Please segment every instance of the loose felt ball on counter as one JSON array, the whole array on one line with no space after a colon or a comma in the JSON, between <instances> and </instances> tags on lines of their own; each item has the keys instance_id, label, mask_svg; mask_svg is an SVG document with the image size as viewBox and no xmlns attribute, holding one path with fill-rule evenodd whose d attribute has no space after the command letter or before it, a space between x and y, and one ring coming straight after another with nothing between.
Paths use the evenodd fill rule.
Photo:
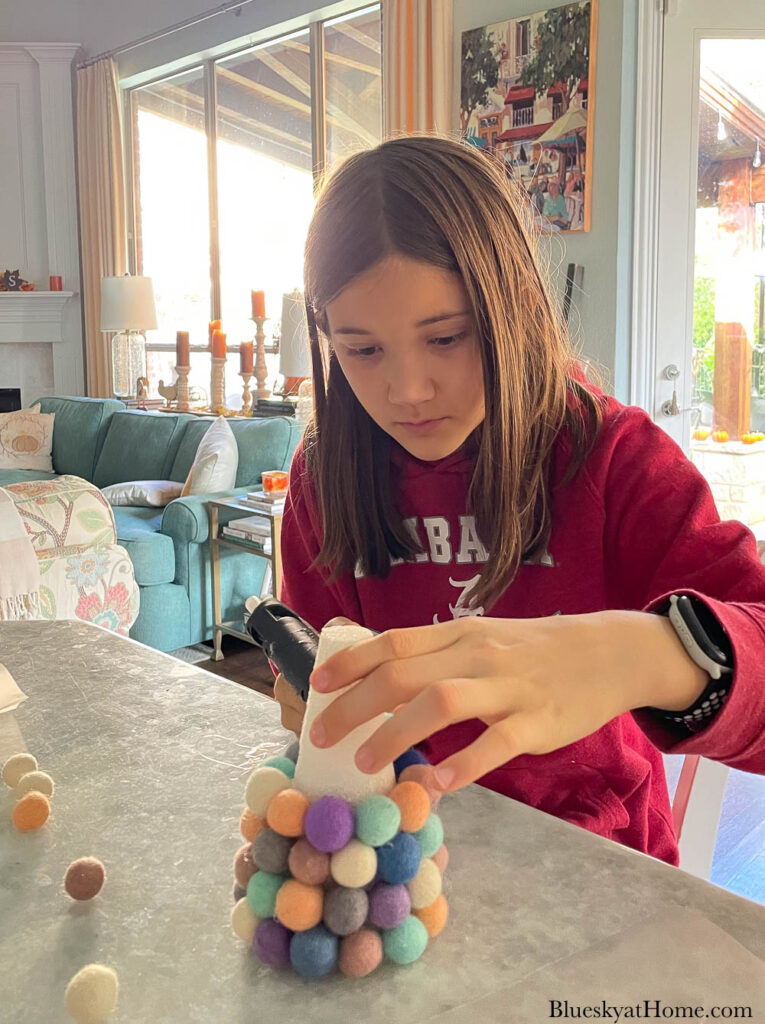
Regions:
<instances>
[{"instance_id":1,"label":"loose felt ball on counter","mask_svg":"<svg viewBox=\"0 0 765 1024\"><path fill-rule=\"evenodd\" d=\"M330 932L322 925L318 925L314 928L305 932L295 933L290 942L290 960L295 971L303 977L312 979L322 977L331 972L337 962L339 941L337 937Z\"/></svg>"},{"instance_id":2,"label":"loose felt ball on counter","mask_svg":"<svg viewBox=\"0 0 765 1024\"><path fill-rule=\"evenodd\" d=\"M233 870L236 883L246 888L250 879L255 873L257 869L255 864L252 859L252 844L247 843L240 847L236 852L233 863Z\"/></svg>"},{"instance_id":3,"label":"loose felt ball on counter","mask_svg":"<svg viewBox=\"0 0 765 1024\"><path fill-rule=\"evenodd\" d=\"M435 862L443 876L449 861L449 856L447 847L443 844L442 844L437 851L433 854L431 859Z\"/></svg>"},{"instance_id":4,"label":"loose felt ball on counter","mask_svg":"<svg viewBox=\"0 0 765 1024\"><path fill-rule=\"evenodd\" d=\"M36 792L30 792L23 796L17 803L12 813L12 819L14 824L19 831L33 831L44 825L50 815L50 805L48 799L43 794Z\"/></svg>"},{"instance_id":5,"label":"loose felt ball on counter","mask_svg":"<svg viewBox=\"0 0 765 1024\"><path fill-rule=\"evenodd\" d=\"M424 925L430 938L437 936L443 929L447 921L448 915L448 904L443 894L440 894L436 900L429 906L422 908L416 909L412 912Z\"/></svg>"},{"instance_id":6,"label":"loose felt ball on counter","mask_svg":"<svg viewBox=\"0 0 765 1024\"><path fill-rule=\"evenodd\" d=\"M424 859L421 864L416 875L408 884L408 888L412 905L415 910L428 906L434 902L441 893L442 889L442 876L436 864L431 859Z\"/></svg>"},{"instance_id":7,"label":"loose felt ball on counter","mask_svg":"<svg viewBox=\"0 0 765 1024\"><path fill-rule=\"evenodd\" d=\"M322 885L330 875L330 854L318 850L306 839L301 837L292 847L289 854L288 865L290 872L296 879L312 885Z\"/></svg>"},{"instance_id":8,"label":"loose felt ball on counter","mask_svg":"<svg viewBox=\"0 0 765 1024\"><path fill-rule=\"evenodd\" d=\"M437 815L431 813L422 829L416 832L415 836L420 844L423 858L431 858L443 844L444 834L442 822Z\"/></svg>"},{"instance_id":9,"label":"loose felt ball on counter","mask_svg":"<svg viewBox=\"0 0 765 1024\"><path fill-rule=\"evenodd\" d=\"M276 756L265 761L262 767L274 767L281 771L291 779L294 777L295 769L295 762L285 756Z\"/></svg>"},{"instance_id":10,"label":"loose felt ball on counter","mask_svg":"<svg viewBox=\"0 0 765 1024\"><path fill-rule=\"evenodd\" d=\"M38 765L36 758L32 755L27 753L19 753L8 758L4 763L2 769L2 778L8 787L15 789L22 776L37 769Z\"/></svg>"},{"instance_id":11,"label":"loose felt ball on counter","mask_svg":"<svg viewBox=\"0 0 765 1024\"><path fill-rule=\"evenodd\" d=\"M48 797L53 796L54 784L52 777L47 773L39 770L35 770L27 773L21 777L16 787L16 794L18 799L27 793L32 791L39 792Z\"/></svg>"},{"instance_id":12,"label":"loose felt ball on counter","mask_svg":"<svg viewBox=\"0 0 765 1024\"><path fill-rule=\"evenodd\" d=\"M304 825L305 836L315 848L324 852L333 853L345 847L354 835L354 813L350 804L341 798L332 796L323 796L310 805L305 816Z\"/></svg>"},{"instance_id":13,"label":"loose felt ball on counter","mask_svg":"<svg viewBox=\"0 0 765 1024\"><path fill-rule=\"evenodd\" d=\"M254 934L258 924L259 920L252 910L246 898L242 898L236 903L231 912L231 926L234 933L241 939L249 944L253 942Z\"/></svg>"},{"instance_id":14,"label":"loose felt ball on counter","mask_svg":"<svg viewBox=\"0 0 765 1024\"><path fill-rule=\"evenodd\" d=\"M253 771L247 782L245 792L245 801L250 810L258 817L265 818L268 806L273 797L284 789L289 788L291 780L282 772L278 769L273 767L260 767Z\"/></svg>"},{"instance_id":15,"label":"loose felt ball on counter","mask_svg":"<svg viewBox=\"0 0 765 1024\"><path fill-rule=\"evenodd\" d=\"M303 835L305 818L309 807L309 802L307 797L296 789L290 788L277 793L269 804L267 812L267 822L271 829L283 836L296 838Z\"/></svg>"},{"instance_id":16,"label":"loose felt ball on counter","mask_svg":"<svg viewBox=\"0 0 765 1024\"><path fill-rule=\"evenodd\" d=\"M382 939L385 956L396 964L409 964L417 960L425 950L428 940L428 934L425 926L417 917L409 916L401 925L389 931L384 932Z\"/></svg>"},{"instance_id":17,"label":"loose felt ball on counter","mask_svg":"<svg viewBox=\"0 0 765 1024\"><path fill-rule=\"evenodd\" d=\"M398 780L399 782L408 781L412 781L418 783L424 787L427 791L431 801L431 809L435 810L444 794L442 790L435 787L433 779L434 769L431 765L414 764L405 768Z\"/></svg>"},{"instance_id":18,"label":"loose felt ball on counter","mask_svg":"<svg viewBox=\"0 0 765 1024\"><path fill-rule=\"evenodd\" d=\"M398 757L394 762L394 770L397 780L402 772L408 767L415 764L428 765L427 758L414 748L411 748Z\"/></svg>"},{"instance_id":19,"label":"loose felt ball on counter","mask_svg":"<svg viewBox=\"0 0 765 1024\"><path fill-rule=\"evenodd\" d=\"M111 968L98 964L91 964L79 971L70 981L65 992L65 1006L70 1015L80 1024L100 1024L113 1012L117 1005L119 985L116 972Z\"/></svg>"},{"instance_id":20,"label":"loose felt ball on counter","mask_svg":"<svg viewBox=\"0 0 765 1024\"><path fill-rule=\"evenodd\" d=\"M249 842L253 842L259 832L266 827L266 821L256 815L246 806L241 815L239 825L240 831L244 839Z\"/></svg>"},{"instance_id":21,"label":"loose felt ball on counter","mask_svg":"<svg viewBox=\"0 0 765 1024\"><path fill-rule=\"evenodd\" d=\"M290 839L274 831L270 828L266 828L257 835L252 847L251 856L255 866L260 870L276 874L286 873L288 869L288 859L292 843Z\"/></svg>"},{"instance_id":22,"label":"loose felt ball on counter","mask_svg":"<svg viewBox=\"0 0 765 1024\"><path fill-rule=\"evenodd\" d=\"M388 797L381 795L375 795L364 800L356 807L356 835L363 842L371 846L377 847L391 840L400 829L401 813L397 804Z\"/></svg>"},{"instance_id":23,"label":"loose felt ball on counter","mask_svg":"<svg viewBox=\"0 0 765 1024\"><path fill-rule=\"evenodd\" d=\"M274 912L277 893L286 880L284 876L261 871L257 871L250 879L247 888L247 899L255 915L262 918L274 916Z\"/></svg>"},{"instance_id":24,"label":"loose felt ball on counter","mask_svg":"<svg viewBox=\"0 0 765 1024\"><path fill-rule=\"evenodd\" d=\"M304 932L315 927L322 920L324 904L324 894L321 886L313 886L294 879L288 879L278 891L275 904L275 916L285 927L294 932Z\"/></svg>"},{"instance_id":25,"label":"loose felt ball on counter","mask_svg":"<svg viewBox=\"0 0 765 1024\"><path fill-rule=\"evenodd\" d=\"M332 855L330 866L330 872L333 879L340 885L350 888L361 888L371 882L375 877L377 870L377 857L375 849L357 839L352 839L345 847Z\"/></svg>"},{"instance_id":26,"label":"loose felt ball on counter","mask_svg":"<svg viewBox=\"0 0 765 1024\"><path fill-rule=\"evenodd\" d=\"M96 896L103 886L105 879L105 869L103 863L95 857L84 857L76 860L69 865L64 878L64 887L69 896L78 901L86 901Z\"/></svg>"},{"instance_id":27,"label":"loose felt ball on counter","mask_svg":"<svg viewBox=\"0 0 765 1024\"><path fill-rule=\"evenodd\" d=\"M383 955L382 941L379 934L371 929L363 928L342 939L340 943L338 965L342 974L348 977L359 978L364 977L373 972L381 963Z\"/></svg>"},{"instance_id":28,"label":"loose felt ball on counter","mask_svg":"<svg viewBox=\"0 0 765 1024\"><path fill-rule=\"evenodd\" d=\"M276 967L283 967L290 964L290 944L293 934L281 924L272 918L268 918L263 920L257 925L253 939L252 948L254 952L263 963Z\"/></svg>"},{"instance_id":29,"label":"loose felt ball on counter","mask_svg":"<svg viewBox=\"0 0 765 1024\"><path fill-rule=\"evenodd\" d=\"M401 814L401 830L408 833L417 832L424 826L431 811L431 802L427 790L418 783L410 781L398 782L389 793L390 797L399 807Z\"/></svg>"},{"instance_id":30,"label":"loose felt ball on counter","mask_svg":"<svg viewBox=\"0 0 765 1024\"><path fill-rule=\"evenodd\" d=\"M411 901L408 889L404 884L394 885L381 882L376 884L369 894L369 921L377 927L387 930L397 927L408 917L411 911Z\"/></svg>"},{"instance_id":31,"label":"loose felt ball on counter","mask_svg":"<svg viewBox=\"0 0 765 1024\"><path fill-rule=\"evenodd\" d=\"M353 889L342 886L338 886L327 893L324 902L323 922L330 931L339 936L347 936L361 928L367 917L369 905L369 899L367 893L362 889Z\"/></svg>"},{"instance_id":32,"label":"loose felt ball on counter","mask_svg":"<svg viewBox=\"0 0 765 1024\"><path fill-rule=\"evenodd\" d=\"M421 851L420 846L414 836L406 832L399 832L393 840L377 849L378 871L382 879L392 885L402 884L410 881L416 875L420 865L421 857Z\"/></svg>"}]
</instances>

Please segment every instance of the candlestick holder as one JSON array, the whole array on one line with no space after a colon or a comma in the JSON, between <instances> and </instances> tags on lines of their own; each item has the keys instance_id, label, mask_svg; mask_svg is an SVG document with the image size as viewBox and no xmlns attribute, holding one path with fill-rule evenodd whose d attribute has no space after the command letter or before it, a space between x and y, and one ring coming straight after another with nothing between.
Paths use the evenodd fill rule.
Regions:
<instances>
[{"instance_id":1,"label":"candlestick holder","mask_svg":"<svg viewBox=\"0 0 765 1024\"><path fill-rule=\"evenodd\" d=\"M217 414L221 414L225 406L225 371L226 357L211 357L211 397L210 401L211 411Z\"/></svg>"},{"instance_id":2,"label":"candlestick holder","mask_svg":"<svg viewBox=\"0 0 765 1024\"><path fill-rule=\"evenodd\" d=\"M176 389L176 407L178 411L187 412L190 410L188 377L190 372L190 365L185 366L176 366L175 369L177 374Z\"/></svg>"},{"instance_id":3,"label":"candlestick holder","mask_svg":"<svg viewBox=\"0 0 765 1024\"><path fill-rule=\"evenodd\" d=\"M255 395L256 399L267 399L271 393L266 386L266 382L268 371L266 359L264 324L267 317L262 316L252 318L256 325L256 331L255 335L256 345L256 354L254 371L257 384Z\"/></svg>"},{"instance_id":4,"label":"candlestick holder","mask_svg":"<svg viewBox=\"0 0 765 1024\"><path fill-rule=\"evenodd\" d=\"M251 372L240 372L239 375L243 380L242 403L242 407L241 411L242 415L247 416L251 415L253 405L251 392L249 387L249 383L252 376Z\"/></svg>"}]
</instances>

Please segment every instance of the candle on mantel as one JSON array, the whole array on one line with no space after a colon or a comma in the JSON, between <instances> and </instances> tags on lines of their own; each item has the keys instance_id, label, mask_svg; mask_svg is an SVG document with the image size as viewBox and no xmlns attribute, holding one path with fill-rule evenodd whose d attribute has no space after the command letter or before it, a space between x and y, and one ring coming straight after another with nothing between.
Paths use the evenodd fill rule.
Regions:
<instances>
[{"instance_id":1,"label":"candle on mantel","mask_svg":"<svg viewBox=\"0 0 765 1024\"><path fill-rule=\"evenodd\" d=\"M220 330L222 325L222 321L218 319L210 322L209 325L209 336L208 347L212 350L212 344L213 334L215 330Z\"/></svg>"},{"instance_id":2,"label":"candle on mantel","mask_svg":"<svg viewBox=\"0 0 765 1024\"><path fill-rule=\"evenodd\" d=\"M189 358L189 332L185 331L178 331L176 334L176 365L185 367L190 365Z\"/></svg>"},{"instance_id":3,"label":"candle on mantel","mask_svg":"<svg viewBox=\"0 0 765 1024\"><path fill-rule=\"evenodd\" d=\"M226 334L218 329L214 329L212 335L212 356L215 358L226 358L227 353L226 340Z\"/></svg>"},{"instance_id":4,"label":"candle on mantel","mask_svg":"<svg viewBox=\"0 0 765 1024\"><path fill-rule=\"evenodd\" d=\"M265 296L264 291L260 290L251 290L252 318L265 317Z\"/></svg>"},{"instance_id":5,"label":"candle on mantel","mask_svg":"<svg viewBox=\"0 0 765 1024\"><path fill-rule=\"evenodd\" d=\"M254 346L252 341L240 343L240 372L243 374L253 374L253 350Z\"/></svg>"}]
</instances>

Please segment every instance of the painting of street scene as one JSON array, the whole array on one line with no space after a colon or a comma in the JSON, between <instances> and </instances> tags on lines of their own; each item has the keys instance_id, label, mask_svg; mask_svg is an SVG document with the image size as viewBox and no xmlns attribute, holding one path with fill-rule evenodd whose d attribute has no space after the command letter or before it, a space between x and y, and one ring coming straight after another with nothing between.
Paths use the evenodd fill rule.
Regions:
<instances>
[{"instance_id":1,"label":"painting of street scene","mask_svg":"<svg viewBox=\"0 0 765 1024\"><path fill-rule=\"evenodd\" d=\"M529 197L536 222L544 232L586 231L590 228L593 109L598 0L582 0L526 16L466 31L462 33L460 127L466 141L503 161L509 175L518 181Z\"/></svg>"}]
</instances>

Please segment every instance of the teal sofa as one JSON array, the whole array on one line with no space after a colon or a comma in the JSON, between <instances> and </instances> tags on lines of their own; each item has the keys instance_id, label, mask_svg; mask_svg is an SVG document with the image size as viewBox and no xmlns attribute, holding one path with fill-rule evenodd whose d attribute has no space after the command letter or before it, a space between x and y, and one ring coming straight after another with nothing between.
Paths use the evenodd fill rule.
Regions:
<instances>
[{"instance_id":1,"label":"teal sofa","mask_svg":"<svg viewBox=\"0 0 765 1024\"><path fill-rule=\"evenodd\" d=\"M129 635L136 640L165 652L212 637L212 608L207 499L236 495L259 486L263 470L288 469L300 432L292 417L231 420L230 424L240 450L236 486L232 491L178 498L165 507L113 506L118 542L128 551L140 590L140 611ZM52 455L54 472L0 470L0 486L28 479L48 478L64 474L77 474L100 488L125 481L160 479L185 481L200 441L213 419L183 414L129 410L117 399L39 398L42 413L55 413ZM260 590L267 563L262 557L223 547L220 551L222 618L240 620L245 599Z\"/></svg>"}]
</instances>

